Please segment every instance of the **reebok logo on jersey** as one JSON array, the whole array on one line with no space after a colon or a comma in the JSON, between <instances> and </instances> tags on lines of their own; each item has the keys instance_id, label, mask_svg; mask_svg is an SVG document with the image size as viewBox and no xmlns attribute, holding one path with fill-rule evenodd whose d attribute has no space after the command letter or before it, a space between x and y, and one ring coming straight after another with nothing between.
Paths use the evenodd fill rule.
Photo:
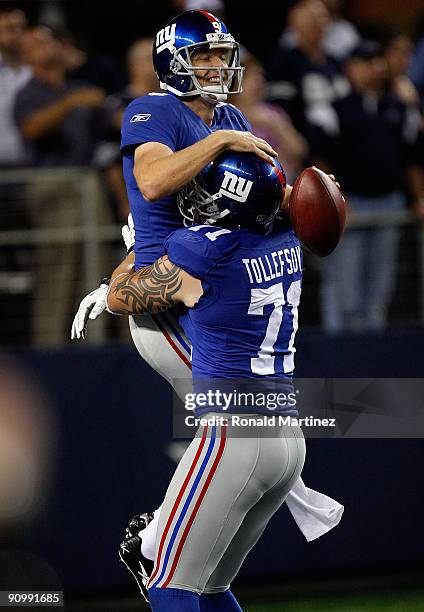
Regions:
<instances>
[{"instance_id":1,"label":"reebok logo on jersey","mask_svg":"<svg viewBox=\"0 0 424 612\"><path fill-rule=\"evenodd\" d=\"M224 178L219 193L230 198L242 203L247 201L253 182L228 171L224 171Z\"/></svg>"},{"instance_id":2,"label":"reebok logo on jersey","mask_svg":"<svg viewBox=\"0 0 424 612\"><path fill-rule=\"evenodd\" d=\"M130 120L131 124L133 122L147 121L151 116L151 114L135 114Z\"/></svg>"}]
</instances>

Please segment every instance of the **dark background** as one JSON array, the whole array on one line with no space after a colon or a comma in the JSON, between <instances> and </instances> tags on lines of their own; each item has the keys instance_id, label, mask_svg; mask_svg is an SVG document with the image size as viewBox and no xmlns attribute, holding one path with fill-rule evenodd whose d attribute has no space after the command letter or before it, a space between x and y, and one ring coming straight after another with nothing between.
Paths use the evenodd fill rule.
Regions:
<instances>
[{"instance_id":1,"label":"dark background","mask_svg":"<svg viewBox=\"0 0 424 612\"><path fill-rule=\"evenodd\" d=\"M68 26L83 47L92 52L112 54L123 60L125 51L133 40L142 36L152 36L155 31L180 11L172 0L111 0L107 1L93 0L26 0L13 2L0 1L1 5L10 5L19 7L25 10L32 24L37 23L46 7L57 7L64 12ZM226 22L236 39L246 46L261 59L268 57L285 26L288 8L295 2L291 0L223 0L226 10ZM372 26L385 24L408 31L413 35L424 26L416 16L424 10L424 3L420 0L405 0L401 3L396 0L380 0L373 2L366 0L347 0L341 3L343 14L354 23L365 34Z\"/></svg>"}]
</instances>

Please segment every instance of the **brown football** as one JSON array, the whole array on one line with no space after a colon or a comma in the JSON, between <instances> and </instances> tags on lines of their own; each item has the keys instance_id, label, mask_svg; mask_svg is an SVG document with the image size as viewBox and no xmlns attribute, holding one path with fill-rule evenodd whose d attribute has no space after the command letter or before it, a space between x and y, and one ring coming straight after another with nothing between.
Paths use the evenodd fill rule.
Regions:
<instances>
[{"instance_id":1,"label":"brown football","mask_svg":"<svg viewBox=\"0 0 424 612\"><path fill-rule=\"evenodd\" d=\"M344 230L346 218L346 204L342 193L335 183L327 174L315 167L307 167L296 179L290 199L289 210L292 225L300 241L311 251L315 254L324 257L328 255L335 249L341 238Z\"/></svg>"}]
</instances>

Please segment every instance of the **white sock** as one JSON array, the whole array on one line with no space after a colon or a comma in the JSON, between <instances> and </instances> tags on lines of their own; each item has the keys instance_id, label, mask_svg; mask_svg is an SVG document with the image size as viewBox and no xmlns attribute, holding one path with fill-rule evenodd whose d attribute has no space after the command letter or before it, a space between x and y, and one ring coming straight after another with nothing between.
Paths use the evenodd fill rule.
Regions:
<instances>
[{"instance_id":1,"label":"white sock","mask_svg":"<svg viewBox=\"0 0 424 612\"><path fill-rule=\"evenodd\" d=\"M154 517L147 527L139 532L139 536L140 536L142 540L141 547L141 552L148 560L155 561L156 548L155 547L158 524L161 509L162 505L156 510L154 512Z\"/></svg>"}]
</instances>

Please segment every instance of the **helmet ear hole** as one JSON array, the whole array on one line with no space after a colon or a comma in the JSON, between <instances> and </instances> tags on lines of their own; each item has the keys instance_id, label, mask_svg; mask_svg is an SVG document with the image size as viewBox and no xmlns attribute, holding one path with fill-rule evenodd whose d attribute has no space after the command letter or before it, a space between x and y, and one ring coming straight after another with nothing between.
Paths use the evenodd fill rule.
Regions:
<instances>
[{"instance_id":1,"label":"helmet ear hole","mask_svg":"<svg viewBox=\"0 0 424 612\"><path fill-rule=\"evenodd\" d=\"M170 63L170 70L173 74L177 74L180 71L182 67L180 62L175 58L173 58Z\"/></svg>"}]
</instances>

